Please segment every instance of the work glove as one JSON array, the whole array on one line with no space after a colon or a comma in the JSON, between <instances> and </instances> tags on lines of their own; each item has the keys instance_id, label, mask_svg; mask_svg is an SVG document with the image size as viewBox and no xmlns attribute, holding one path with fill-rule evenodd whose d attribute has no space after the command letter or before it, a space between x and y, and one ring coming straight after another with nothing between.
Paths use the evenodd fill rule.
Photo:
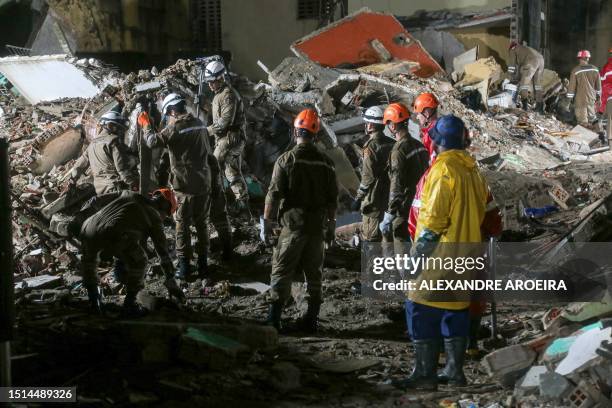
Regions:
<instances>
[{"instance_id":1,"label":"work glove","mask_svg":"<svg viewBox=\"0 0 612 408\"><path fill-rule=\"evenodd\" d=\"M88 297L91 309L94 314L98 315L102 315L102 304L100 292L98 285L87 286Z\"/></svg>"},{"instance_id":2,"label":"work glove","mask_svg":"<svg viewBox=\"0 0 612 408\"><path fill-rule=\"evenodd\" d=\"M335 240L336 219L329 219L326 227L325 240L326 243L329 247Z\"/></svg>"},{"instance_id":3,"label":"work glove","mask_svg":"<svg viewBox=\"0 0 612 408\"><path fill-rule=\"evenodd\" d=\"M385 212L383 220L379 225L379 229L383 235L387 235L391 234L392 230L392 223L396 216L387 212Z\"/></svg>"},{"instance_id":4,"label":"work glove","mask_svg":"<svg viewBox=\"0 0 612 408\"><path fill-rule=\"evenodd\" d=\"M362 200L359 198L352 200L350 208L352 212L360 211Z\"/></svg>"},{"instance_id":5,"label":"work glove","mask_svg":"<svg viewBox=\"0 0 612 408\"><path fill-rule=\"evenodd\" d=\"M146 111L142 112L138 115L137 124L143 129L151 126L151 120L147 112Z\"/></svg>"},{"instance_id":6,"label":"work glove","mask_svg":"<svg viewBox=\"0 0 612 408\"><path fill-rule=\"evenodd\" d=\"M268 245L272 244L272 237L273 227L275 223L267 219L266 219L262 216L260 216L260 236L259 234L261 241L265 243L264 244Z\"/></svg>"},{"instance_id":7,"label":"work glove","mask_svg":"<svg viewBox=\"0 0 612 408\"><path fill-rule=\"evenodd\" d=\"M182 302L185 300L185 296L183 292L178 286L175 279L172 277L167 277L165 280L164 284L171 298L174 297L178 300Z\"/></svg>"}]
</instances>

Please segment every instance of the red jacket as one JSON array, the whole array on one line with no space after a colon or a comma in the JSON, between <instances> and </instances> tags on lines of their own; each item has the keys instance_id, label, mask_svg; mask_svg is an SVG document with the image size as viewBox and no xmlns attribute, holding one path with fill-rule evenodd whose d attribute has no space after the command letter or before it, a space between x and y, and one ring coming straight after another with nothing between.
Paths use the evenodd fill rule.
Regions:
<instances>
[{"instance_id":1,"label":"red jacket","mask_svg":"<svg viewBox=\"0 0 612 408\"><path fill-rule=\"evenodd\" d=\"M429 132L434 126L436 122L435 119L429 126L425 128L421 128L421 140L424 146L428 152L430 156L430 167L433 163L434 159L436 155L435 149L433 141L429 135Z\"/></svg>"},{"instance_id":2,"label":"red jacket","mask_svg":"<svg viewBox=\"0 0 612 408\"><path fill-rule=\"evenodd\" d=\"M607 62L602 69L600 74L601 78L602 92L602 97L599 112L604 113L606 109L606 105L609 99L612 99L612 57L610 57Z\"/></svg>"}]
</instances>

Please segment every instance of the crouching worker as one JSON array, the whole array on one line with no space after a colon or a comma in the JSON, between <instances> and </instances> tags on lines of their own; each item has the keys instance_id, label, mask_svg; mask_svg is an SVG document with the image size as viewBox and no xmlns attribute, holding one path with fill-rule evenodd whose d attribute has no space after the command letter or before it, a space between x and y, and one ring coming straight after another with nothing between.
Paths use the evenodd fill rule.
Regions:
<instances>
[{"instance_id":1,"label":"crouching worker","mask_svg":"<svg viewBox=\"0 0 612 408\"><path fill-rule=\"evenodd\" d=\"M124 265L122 276L118 276L118 281L126 286L127 292L123 306L125 315L141 315L142 311L136 300L136 295L143 287L147 255L141 244L151 237L166 277L165 285L170 295L182 299L183 294L173 278L174 270L168 251L162 223L165 218L172 215L176 211L177 203L173 192L168 189L158 189L149 198L133 192L125 191L119 197L85 220L81 228L80 237L82 245L81 272L91 305L96 313L101 313L101 302L97 278L98 255L103 251L121 260Z\"/></svg>"},{"instance_id":2,"label":"crouching worker","mask_svg":"<svg viewBox=\"0 0 612 408\"><path fill-rule=\"evenodd\" d=\"M449 247L449 243L474 245L482 242L481 227L486 209L489 189L474 160L465 150L466 129L462 120L455 116L449 115L440 118L430 133L437 152L437 157L424 182L414 242L411 251L411 257L445 257L439 254L456 256L457 246ZM440 380L451 385L461 386L467 383L463 370L464 360L469 332L469 315L470 295L462 296L453 292L442 298L434 291L422 289L408 292L406 304L406 316L408 328L415 348L415 366L411 376L394 384L403 388L436 390ZM415 287L420 288L423 281L469 279L467 273L426 268L417 275ZM447 358L446 366L439 376L437 372L438 359L442 341ZM464 246L458 252L463 254Z\"/></svg>"}]
</instances>

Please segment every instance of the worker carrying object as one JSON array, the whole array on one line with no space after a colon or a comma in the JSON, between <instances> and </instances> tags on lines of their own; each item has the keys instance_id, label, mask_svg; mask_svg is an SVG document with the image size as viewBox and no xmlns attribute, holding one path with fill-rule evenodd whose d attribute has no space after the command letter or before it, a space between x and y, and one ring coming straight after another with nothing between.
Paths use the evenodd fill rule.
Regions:
<instances>
[{"instance_id":1,"label":"worker carrying object","mask_svg":"<svg viewBox=\"0 0 612 408\"><path fill-rule=\"evenodd\" d=\"M270 289L272 301L267 322L280 330L282 309L290 296L293 276L296 271L303 272L306 280L308 297L308 308L306 314L297 321L297 329L307 332L317 332L320 306L322 302L321 283L325 244L333 242L335 231L335 212L337 207L338 187L333 161L315 146L317 135L320 129L320 121L316 112L309 108L299 113L294 122L293 135L297 145L279 157L275 164L265 202L264 214L261 220L261 237L264 242L270 242L275 221L280 220L281 231L273 254Z\"/></svg>"},{"instance_id":2,"label":"worker carrying object","mask_svg":"<svg viewBox=\"0 0 612 408\"><path fill-rule=\"evenodd\" d=\"M250 214L248 207L248 190L246 182L242 174L242 157L246 142L245 127L245 112L242 99L238 92L228 83L226 68L221 61L213 61L205 66L204 77L215 95L212 102L212 124L207 127L208 133L215 137L215 147L214 154L235 196L237 208L242 212Z\"/></svg>"},{"instance_id":3,"label":"worker carrying object","mask_svg":"<svg viewBox=\"0 0 612 408\"><path fill-rule=\"evenodd\" d=\"M388 206L389 192L389 179L387 168L391 151L395 142L390 138L384 135L383 110L380 106L372 106L364 112L363 119L365 123L365 132L369 137L363 147L361 182L351 209L362 213L362 223L361 232L363 240L371 242L392 241L392 234L383 235L379 228L379 224L383 219L384 213Z\"/></svg>"},{"instance_id":4,"label":"worker carrying object","mask_svg":"<svg viewBox=\"0 0 612 408\"><path fill-rule=\"evenodd\" d=\"M96 271L99 253L103 251L122 260L125 266L123 276L118 277L119 282L125 285L127 293L124 302L124 312L128 315L140 315L142 311L136 301L136 295L143 288L147 255L142 245L148 238L152 240L166 278L165 284L171 296L182 298L183 294L173 278L173 266L169 255L162 223L164 219L175 211L177 206L176 199L172 191L168 189L158 189L149 198L134 192L124 191L119 197L85 220L81 228L80 239L82 244L81 271L84 285L88 292L90 302L96 312L101 312L101 299L98 287Z\"/></svg>"},{"instance_id":5,"label":"worker carrying object","mask_svg":"<svg viewBox=\"0 0 612 408\"><path fill-rule=\"evenodd\" d=\"M429 163L429 155L423 144L411 137L408 131L408 122L410 114L406 106L400 103L392 103L385 109L383 120L397 140L391 151L388 169L390 182L389 201L388 206L382 221L379 225L380 230L383 235L392 234L394 242L396 247L409 240L407 224L409 209L414 196L416 185L421 176L427 168Z\"/></svg>"},{"instance_id":6,"label":"worker carrying object","mask_svg":"<svg viewBox=\"0 0 612 408\"><path fill-rule=\"evenodd\" d=\"M602 124L607 134L608 145L612 139L612 66L612 47L608 51L608 60L602 69L600 78L602 87L602 99L599 107L599 111L603 116Z\"/></svg>"},{"instance_id":7,"label":"worker carrying object","mask_svg":"<svg viewBox=\"0 0 612 408\"><path fill-rule=\"evenodd\" d=\"M191 273L191 262L193 255L191 240L191 225L195 227L197 239L196 247L198 276L203 278L207 276L209 239L207 223L210 205L211 176L207 158L210 150L206 128L201 121L186 111L186 102L180 94L172 93L163 98L162 112L167 118L167 126L157 134L151 127L149 116L146 112L141 113L138 120L144 132L144 138L148 147L167 147L169 154L171 177L170 181L177 197L178 207L174 217L176 224L176 251L179 262L176 277L180 279L187 279Z\"/></svg>"},{"instance_id":8,"label":"worker carrying object","mask_svg":"<svg viewBox=\"0 0 612 408\"><path fill-rule=\"evenodd\" d=\"M71 171L71 183L75 183L88 167L91 167L96 195L100 195L129 189L133 191L138 191L139 183L139 177L135 166L130 163L129 154L123 140L123 136L127 128L127 121L122 115L114 111L110 111L101 116L99 121L100 131L76 162Z\"/></svg>"},{"instance_id":9,"label":"worker carrying object","mask_svg":"<svg viewBox=\"0 0 612 408\"><path fill-rule=\"evenodd\" d=\"M444 243L478 243L482 242L481 227L486 210L489 189L474 160L465 150L467 132L462 119L452 115L440 117L430 133L436 147L438 155L425 180L421 197L421 203L414 243L410 252L413 258L430 257L462 256L464 248L448 247ZM409 330L415 349L415 368L410 377L394 384L407 388L436 390L439 379L436 372L441 342L443 338L447 361L446 366L441 374L442 379L452 385L466 385L466 380L463 371L463 365L469 331L469 297L450 302L440 300L437 293L423 289L408 292L406 304L406 317ZM417 288L425 281L469 279L469 273L459 274L452 270L431 268L427 266L420 271L415 282Z\"/></svg>"},{"instance_id":10,"label":"worker carrying object","mask_svg":"<svg viewBox=\"0 0 612 408\"><path fill-rule=\"evenodd\" d=\"M589 50L580 50L577 55L579 63L572 71L570 75L570 80L566 96L570 100L574 99L574 110L576 118L578 124L584 127L590 128L595 118L595 104L601 100L601 82L598 69L593 65L589 64L589 60L591 56Z\"/></svg>"},{"instance_id":11,"label":"worker carrying object","mask_svg":"<svg viewBox=\"0 0 612 408\"><path fill-rule=\"evenodd\" d=\"M436 152L432 141L429 132L435 124L437 119L437 109L439 105L439 101L433 93L422 93L413 101L413 110L415 113L420 126L420 135L421 141L429 153L430 159L429 164L431 165L434 160Z\"/></svg>"},{"instance_id":12,"label":"worker carrying object","mask_svg":"<svg viewBox=\"0 0 612 408\"><path fill-rule=\"evenodd\" d=\"M543 89L542 84L544 68L544 58L538 51L528 46L512 41L509 47L509 59L508 72L515 81L518 77L519 85L519 93L524 110L528 108L531 97L531 95L535 95L536 106L539 111L543 112Z\"/></svg>"}]
</instances>

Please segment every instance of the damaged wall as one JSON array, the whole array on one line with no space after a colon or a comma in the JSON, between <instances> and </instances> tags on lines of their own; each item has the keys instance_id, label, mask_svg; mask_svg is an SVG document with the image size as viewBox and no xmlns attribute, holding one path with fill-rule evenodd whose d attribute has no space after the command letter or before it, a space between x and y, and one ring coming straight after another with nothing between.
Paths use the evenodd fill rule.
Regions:
<instances>
[{"instance_id":1,"label":"damaged wall","mask_svg":"<svg viewBox=\"0 0 612 408\"><path fill-rule=\"evenodd\" d=\"M509 57L508 48L510 29L509 25L504 27L495 27L483 28L479 27L469 28L460 28L447 30L452 34L468 49L478 46L478 58L485 58L492 56L501 64L506 65Z\"/></svg>"},{"instance_id":2,"label":"damaged wall","mask_svg":"<svg viewBox=\"0 0 612 408\"><path fill-rule=\"evenodd\" d=\"M465 11L466 8L472 11L479 11L500 9L511 5L511 0L429 0L425 1L421 0L413 1L375 0L349 0L348 5L348 11L351 13L363 7L368 7L375 11L382 11L391 13L400 16L409 16L420 10L436 10Z\"/></svg>"},{"instance_id":3,"label":"damaged wall","mask_svg":"<svg viewBox=\"0 0 612 408\"><path fill-rule=\"evenodd\" d=\"M255 0L234 0L221 2L222 28L222 38L223 48L231 51L232 57L232 69L254 80L265 80L268 76L256 65L258 59L271 69L276 66L286 57L292 55L289 47L293 41L309 33L317 28L318 19L298 19L297 1Z\"/></svg>"}]
</instances>

